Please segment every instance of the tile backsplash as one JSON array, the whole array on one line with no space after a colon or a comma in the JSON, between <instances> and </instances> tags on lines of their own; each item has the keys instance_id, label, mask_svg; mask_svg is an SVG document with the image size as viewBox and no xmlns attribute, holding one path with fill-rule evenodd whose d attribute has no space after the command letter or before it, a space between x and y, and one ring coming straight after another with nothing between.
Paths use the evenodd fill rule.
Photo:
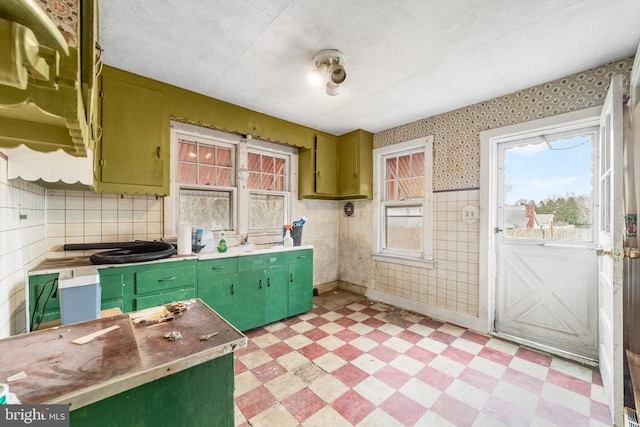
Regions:
<instances>
[{"instance_id":1,"label":"tile backsplash","mask_svg":"<svg viewBox=\"0 0 640 427\"><path fill-rule=\"evenodd\" d=\"M71 257L91 254L94 251L63 251L63 245L73 243L92 243L119 242L139 240L155 240L163 237L163 198L155 196L101 193L86 191L56 190L46 190L47 258L56 258Z\"/></svg>"},{"instance_id":2,"label":"tile backsplash","mask_svg":"<svg viewBox=\"0 0 640 427\"><path fill-rule=\"evenodd\" d=\"M46 248L45 190L37 185L19 179L7 180L7 159L0 153L0 338L26 332L26 306L25 285L28 278L28 271L44 260Z\"/></svg>"},{"instance_id":3,"label":"tile backsplash","mask_svg":"<svg viewBox=\"0 0 640 427\"><path fill-rule=\"evenodd\" d=\"M474 190L439 192L434 194L433 212L434 216L434 254L435 268L427 269L377 261L375 268L375 289L393 295L430 305L477 317L479 313L479 232L478 223L470 224L465 223L462 218L462 210L466 205L479 206L479 190Z\"/></svg>"}]
</instances>

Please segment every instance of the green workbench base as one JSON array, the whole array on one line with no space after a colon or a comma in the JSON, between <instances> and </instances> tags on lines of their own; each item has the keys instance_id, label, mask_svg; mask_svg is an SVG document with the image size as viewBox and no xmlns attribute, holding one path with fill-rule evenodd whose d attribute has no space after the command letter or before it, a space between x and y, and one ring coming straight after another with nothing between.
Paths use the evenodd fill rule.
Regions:
<instances>
[{"instance_id":1,"label":"green workbench base","mask_svg":"<svg viewBox=\"0 0 640 427\"><path fill-rule=\"evenodd\" d=\"M197 426L210 427L227 426L231 427L235 426L233 393L234 389L234 364L233 353L218 358L157 380L73 411L70 414L70 427L92 427L107 426L118 427Z\"/></svg>"}]
</instances>

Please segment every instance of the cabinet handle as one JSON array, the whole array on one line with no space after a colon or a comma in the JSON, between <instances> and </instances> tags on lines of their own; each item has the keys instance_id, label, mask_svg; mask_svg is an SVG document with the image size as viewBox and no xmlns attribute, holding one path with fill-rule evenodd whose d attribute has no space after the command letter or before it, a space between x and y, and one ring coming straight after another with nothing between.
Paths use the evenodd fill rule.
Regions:
<instances>
[{"instance_id":1,"label":"cabinet handle","mask_svg":"<svg viewBox=\"0 0 640 427\"><path fill-rule=\"evenodd\" d=\"M165 278L159 279L158 280L159 282L172 281L173 281L177 278L174 276L172 277Z\"/></svg>"},{"instance_id":2,"label":"cabinet handle","mask_svg":"<svg viewBox=\"0 0 640 427\"><path fill-rule=\"evenodd\" d=\"M294 273L290 273L290 282L293 283L294 281Z\"/></svg>"},{"instance_id":3,"label":"cabinet handle","mask_svg":"<svg viewBox=\"0 0 640 427\"><path fill-rule=\"evenodd\" d=\"M216 266L212 267L212 270L219 270L224 269L224 266Z\"/></svg>"},{"instance_id":4,"label":"cabinet handle","mask_svg":"<svg viewBox=\"0 0 640 427\"><path fill-rule=\"evenodd\" d=\"M231 284L230 291L232 295L235 294L235 284Z\"/></svg>"},{"instance_id":5,"label":"cabinet handle","mask_svg":"<svg viewBox=\"0 0 640 427\"><path fill-rule=\"evenodd\" d=\"M262 279L259 279L259 289L262 289L263 287Z\"/></svg>"},{"instance_id":6,"label":"cabinet handle","mask_svg":"<svg viewBox=\"0 0 640 427\"><path fill-rule=\"evenodd\" d=\"M161 147L159 146L157 146L156 151L156 155L159 160L161 157Z\"/></svg>"},{"instance_id":7,"label":"cabinet handle","mask_svg":"<svg viewBox=\"0 0 640 427\"><path fill-rule=\"evenodd\" d=\"M303 255L299 255L301 256L297 256L297 259L304 259L307 257Z\"/></svg>"},{"instance_id":8,"label":"cabinet handle","mask_svg":"<svg viewBox=\"0 0 640 427\"><path fill-rule=\"evenodd\" d=\"M267 279L267 287L270 287L271 285L270 277L268 278Z\"/></svg>"}]
</instances>

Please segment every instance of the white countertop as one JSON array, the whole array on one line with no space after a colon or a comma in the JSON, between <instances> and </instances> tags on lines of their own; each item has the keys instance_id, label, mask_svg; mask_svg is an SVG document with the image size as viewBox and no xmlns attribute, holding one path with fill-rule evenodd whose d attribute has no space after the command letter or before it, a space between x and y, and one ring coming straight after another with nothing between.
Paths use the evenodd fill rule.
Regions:
<instances>
[{"instance_id":1,"label":"white countertop","mask_svg":"<svg viewBox=\"0 0 640 427\"><path fill-rule=\"evenodd\" d=\"M168 258L139 263L115 264L92 264L88 256L70 258L52 258L44 261L33 269L28 272L29 276L57 273L71 277L80 275L95 274L102 268L131 266L170 262L192 259L204 260L264 254L269 253L313 249L313 245L308 245L289 247L274 245L256 245L254 250L247 250L237 247L230 247L227 252L222 253L214 252L202 252L197 254L185 255L175 255Z\"/></svg>"},{"instance_id":2,"label":"white countertop","mask_svg":"<svg viewBox=\"0 0 640 427\"><path fill-rule=\"evenodd\" d=\"M276 245L256 245L254 250L244 250L239 247L230 247L228 251L223 253L213 252L201 252L196 255L197 259L203 260L234 257L237 256L243 256L256 255L277 252L293 251L307 249L313 249L313 245L307 245L287 247Z\"/></svg>"}]
</instances>

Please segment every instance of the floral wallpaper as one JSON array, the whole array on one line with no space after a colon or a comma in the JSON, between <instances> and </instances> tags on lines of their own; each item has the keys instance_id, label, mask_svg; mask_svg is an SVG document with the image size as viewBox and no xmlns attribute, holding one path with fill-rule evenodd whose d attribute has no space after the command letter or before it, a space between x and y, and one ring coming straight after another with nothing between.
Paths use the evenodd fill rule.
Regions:
<instances>
[{"instance_id":1,"label":"floral wallpaper","mask_svg":"<svg viewBox=\"0 0 640 427\"><path fill-rule=\"evenodd\" d=\"M380 132L374 135L374 148L381 147L430 135L434 135L434 162L433 179L434 191L478 188L480 177L480 144L479 133L483 131L588 108L603 104L611 78L617 73L625 76L625 88L629 88L629 77L633 62L633 56L625 59L611 63L540 85L435 116L416 121Z\"/></svg>"}]
</instances>

